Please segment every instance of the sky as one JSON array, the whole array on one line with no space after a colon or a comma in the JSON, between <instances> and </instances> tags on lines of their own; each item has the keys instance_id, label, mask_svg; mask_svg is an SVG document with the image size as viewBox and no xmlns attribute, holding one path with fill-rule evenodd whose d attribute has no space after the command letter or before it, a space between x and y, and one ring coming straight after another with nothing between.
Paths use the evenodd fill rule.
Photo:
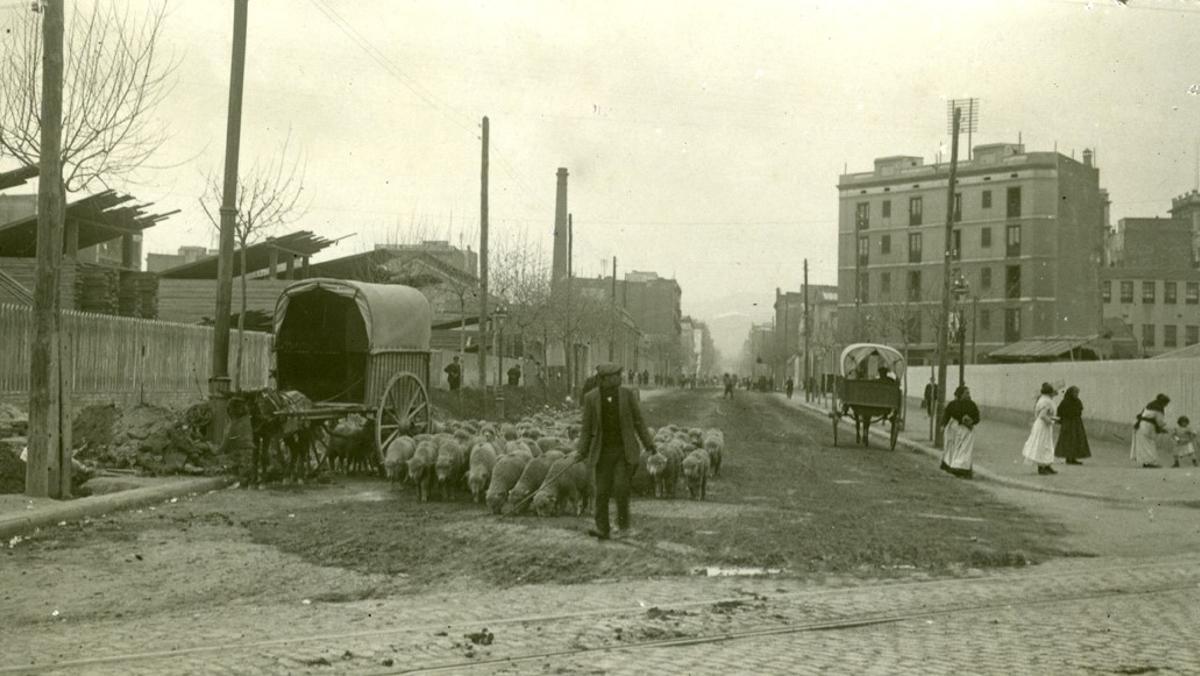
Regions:
<instances>
[{"instance_id":1,"label":"sky","mask_svg":"<svg viewBox=\"0 0 1200 676\"><path fill-rule=\"evenodd\" d=\"M617 257L619 271L651 270L680 282L684 311L706 319L728 314L767 318L776 288L799 289L806 257L812 283L836 283L837 184L839 173L869 170L875 157L902 154L932 157L948 147L946 99L978 96L982 109L975 144L1023 139L1027 149L1076 153L1094 147L1103 187L1111 192L1113 216L1164 215L1172 197L1195 187L1200 115L1200 2L1044 0L913 2L499 1L251 0L242 138L243 165L270 161L284 144L303 161L307 212L285 230L308 229L341 241L322 258L342 256L409 236L414 229L478 249L481 117L491 119L490 228L492 240L528 238L550 251L557 167L570 171L569 206L575 218L577 275L597 276ZM176 215L147 232L144 251L173 252L179 245L216 243L214 233L198 204L207 174L222 169L233 12L231 0L169 0L162 45L179 62L174 89L154 114L169 136L151 163L118 185ZM0 0L0 22L29 5ZM128 0L133 11L159 3Z\"/></svg>"}]
</instances>

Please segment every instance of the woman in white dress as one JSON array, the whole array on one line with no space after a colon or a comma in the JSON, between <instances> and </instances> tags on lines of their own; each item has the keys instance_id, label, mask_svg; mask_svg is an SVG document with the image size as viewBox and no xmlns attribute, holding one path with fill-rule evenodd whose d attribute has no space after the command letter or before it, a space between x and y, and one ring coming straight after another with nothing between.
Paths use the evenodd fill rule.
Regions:
<instances>
[{"instance_id":1,"label":"woman in white dress","mask_svg":"<svg viewBox=\"0 0 1200 676\"><path fill-rule=\"evenodd\" d=\"M1054 387L1049 383L1043 383L1035 407L1035 417L1030 434L1025 443L1022 454L1026 462L1036 464L1038 475L1057 474L1051 465L1054 461L1054 446L1053 426L1057 419L1054 414L1055 409L1053 398L1057 393Z\"/></svg>"},{"instance_id":2,"label":"woman in white dress","mask_svg":"<svg viewBox=\"0 0 1200 676\"><path fill-rule=\"evenodd\" d=\"M1130 458L1145 468L1160 468L1157 445L1157 437L1167 429L1165 410L1171 399L1164 394L1158 394L1135 419Z\"/></svg>"}]
</instances>

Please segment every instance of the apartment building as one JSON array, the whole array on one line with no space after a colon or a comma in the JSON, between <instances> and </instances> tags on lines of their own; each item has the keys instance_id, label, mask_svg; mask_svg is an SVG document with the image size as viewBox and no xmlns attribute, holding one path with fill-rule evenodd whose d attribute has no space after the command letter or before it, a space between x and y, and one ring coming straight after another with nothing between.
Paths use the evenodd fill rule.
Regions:
<instances>
[{"instance_id":1,"label":"apartment building","mask_svg":"<svg viewBox=\"0 0 1200 676\"><path fill-rule=\"evenodd\" d=\"M1104 257L1107 196L1099 187L1099 174L1090 151L1083 151L1082 162L1056 152L1027 152L1022 144L1000 143L975 146L972 159L959 162L953 205L948 201L948 163L925 164L922 157L893 156L876 159L873 171L844 174L839 180L838 342L873 341L907 345L914 364L933 360L941 311L947 217L954 221L949 245L953 278L962 280L957 302L974 348L966 359L979 361L991 350L1027 337L1059 335L1092 335L1100 332L1099 268Z\"/></svg>"}]
</instances>

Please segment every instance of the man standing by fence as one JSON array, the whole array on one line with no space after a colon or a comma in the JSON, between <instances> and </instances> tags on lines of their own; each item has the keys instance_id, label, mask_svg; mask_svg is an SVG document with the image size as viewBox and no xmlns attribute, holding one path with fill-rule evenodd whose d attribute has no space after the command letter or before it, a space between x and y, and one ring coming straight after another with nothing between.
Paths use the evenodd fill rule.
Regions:
<instances>
[{"instance_id":1,"label":"man standing by fence","mask_svg":"<svg viewBox=\"0 0 1200 676\"><path fill-rule=\"evenodd\" d=\"M447 380L450 391L457 391L460 387L462 374L460 360L458 356L454 356L451 364L445 367L444 371L447 376Z\"/></svg>"}]
</instances>

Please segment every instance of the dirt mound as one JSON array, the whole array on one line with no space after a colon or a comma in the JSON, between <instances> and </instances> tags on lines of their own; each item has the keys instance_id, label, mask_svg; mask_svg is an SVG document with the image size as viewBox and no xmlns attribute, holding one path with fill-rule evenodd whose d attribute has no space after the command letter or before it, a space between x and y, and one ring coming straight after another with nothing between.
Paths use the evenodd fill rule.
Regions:
<instances>
[{"instance_id":1,"label":"dirt mound","mask_svg":"<svg viewBox=\"0 0 1200 676\"><path fill-rule=\"evenodd\" d=\"M0 438L11 436L19 436L25 434L28 426L28 419L26 413L21 409L13 405L0 402Z\"/></svg>"},{"instance_id":2,"label":"dirt mound","mask_svg":"<svg viewBox=\"0 0 1200 676\"><path fill-rule=\"evenodd\" d=\"M21 461L17 455L4 446L0 444L0 494L12 494L24 492L25 476L25 463Z\"/></svg>"},{"instance_id":3,"label":"dirt mound","mask_svg":"<svg viewBox=\"0 0 1200 676\"><path fill-rule=\"evenodd\" d=\"M73 422L75 457L85 462L103 467L138 470L153 475L184 473L222 473L229 464L228 459L219 457L195 427L189 424L188 415L158 406L146 405L122 410L112 405L99 405L83 408Z\"/></svg>"}]
</instances>

